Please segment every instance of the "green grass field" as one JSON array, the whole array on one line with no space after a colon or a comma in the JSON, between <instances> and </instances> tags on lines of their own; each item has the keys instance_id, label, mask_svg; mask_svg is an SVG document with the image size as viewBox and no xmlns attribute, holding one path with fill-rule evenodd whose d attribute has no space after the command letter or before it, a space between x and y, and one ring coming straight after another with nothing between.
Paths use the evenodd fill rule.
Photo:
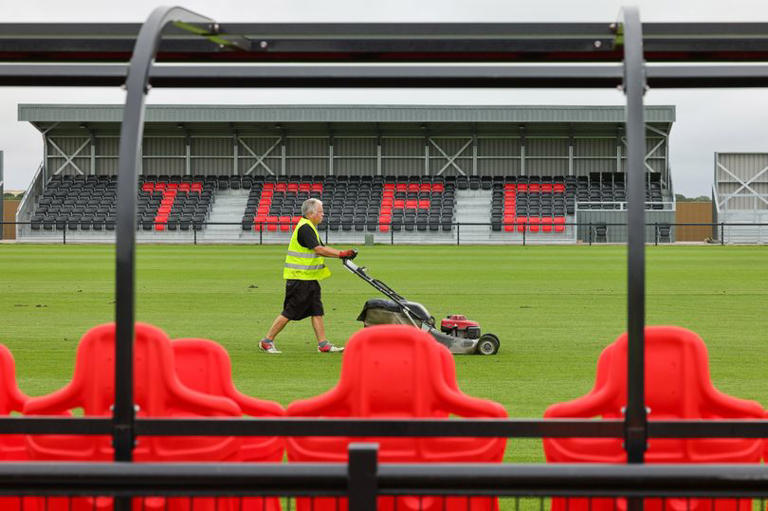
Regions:
<instances>
[{"instance_id":1,"label":"green grass field","mask_svg":"<svg viewBox=\"0 0 768 511\"><path fill-rule=\"evenodd\" d=\"M503 403L511 417L538 418L549 404L578 397L592 388L596 360L601 350L626 329L626 248L618 246L405 247L362 247L357 262L410 299L424 304L437 318L456 311L480 322L484 330L498 334L503 345L496 357L460 356L456 358L459 385L467 393ZM258 352L256 344L281 309L284 285L281 276L284 246L139 246L137 254L137 319L163 328L172 338L199 337L214 339L229 349L236 385L246 393L287 404L296 399L316 395L332 387L338 379L341 356L317 353L309 320L289 325L277 341L284 354L272 357ZM768 247L667 246L647 248L647 324L676 324L696 331L708 344L713 382L721 391L768 405L768 356L766 350L768 287ZM0 245L0 341L9 347L17 362L17 378L23 391L38 396L62 387L71 377L77 340L92 326L114 320L114 248L109 246ZM332 277L323 283L328 338L341 344L362 325L355 321L364 301L378 293L331 259ZM506 460L517 462L539 462L544 460L539 440L510 440Z\"/></svg>"}]
</instances>

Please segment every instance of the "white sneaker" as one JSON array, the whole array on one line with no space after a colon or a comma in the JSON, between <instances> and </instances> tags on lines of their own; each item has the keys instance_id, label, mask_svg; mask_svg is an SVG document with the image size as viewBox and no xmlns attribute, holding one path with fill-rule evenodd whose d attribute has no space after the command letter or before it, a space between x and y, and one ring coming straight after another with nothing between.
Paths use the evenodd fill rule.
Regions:
<instances>
[{"instance_id":1,"label":"white sneaker","mask_svg":"<svg viewBox=\"0 0 768 511\"><path fill-rule=\"evenodd\" d=\"M324 342L319 343L317 348L318 352L324 352L322 353L333 352L343 352L345 347L336 346L327 341L322 341Z\"/></svg>"},{"instance_id":2,"label":"white sneaker","mask_svg":"<svg viewBox=\"0 0 768 511\"><path fill-rule=\"evenodd\" d=\"M259 350L271 354L278 354L283 353L279 350L278 350L273 342L268 342L264 340L259 342Z\"/></svg>"}]
</instances>

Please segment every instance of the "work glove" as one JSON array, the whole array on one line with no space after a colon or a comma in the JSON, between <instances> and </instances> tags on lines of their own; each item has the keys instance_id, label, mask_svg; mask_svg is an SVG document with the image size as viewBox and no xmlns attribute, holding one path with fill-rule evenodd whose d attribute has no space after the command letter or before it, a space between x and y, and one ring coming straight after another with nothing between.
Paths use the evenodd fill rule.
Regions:
<instances>
[{"instance_id":1,"label":"work glove","mask_svg":"<svg viewBox=\"0 0 768 511\"><path fill-rule=\"evenodd\" d=\"M356 257L358 253L356 249L350 249L352 250L348 250L340 251L339 257L342 259L347 259L351 260L355 258Z\"/></svg>"}]
</instances>

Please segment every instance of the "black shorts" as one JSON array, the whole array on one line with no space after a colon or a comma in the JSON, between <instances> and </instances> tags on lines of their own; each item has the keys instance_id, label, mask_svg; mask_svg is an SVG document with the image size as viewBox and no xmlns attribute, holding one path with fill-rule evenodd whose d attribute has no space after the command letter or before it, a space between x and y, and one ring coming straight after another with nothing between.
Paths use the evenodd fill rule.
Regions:
<instances>
[{"instance_id":1,"label":"black shorts","mask_svg":"<svg viewBox=\"0 0 768 511\"><path fill-rule=\"evenodd\" d=\"M286 281L286 290L285 294L283 316L291 320L300 320L310 316L324 316L324 311L321 299L321 289L318 281L314 280L298 280L290 279Z\"/></svg>"}]
</instances>

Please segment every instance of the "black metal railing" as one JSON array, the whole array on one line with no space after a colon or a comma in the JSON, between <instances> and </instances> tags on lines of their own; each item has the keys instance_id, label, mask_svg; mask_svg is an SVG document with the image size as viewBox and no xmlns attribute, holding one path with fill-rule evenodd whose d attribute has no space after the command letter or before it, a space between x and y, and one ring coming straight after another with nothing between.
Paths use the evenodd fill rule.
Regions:
<instances>
[{"instance_id":1,"label":"black metal railing","mask_svg":"<svg viewBox=\"0 0 768 511\"><path fill-rule=\"evenodd\" d=\"M532 223L528 221L504 222L455 222L400 225L382 224L377 221L342 225L320 224L319 229L326 244L336 241L350 243L350 237L359 237L359 243L364 243L366 234L372 236L375 243L396 245L403 242L412 243L417 242L445 244L521 244L571 241L589 244L612 243L625 243L628 231L626 222L575 222L555 223L551 221ZM141 221L136 231L157 233L151 238L153 243L165 241L200 243L225 243L242 242L260 244L286 243L295 224L278 222L248 223L195 221L169 226L167 222ZM645 224L647 231L646 244L658 245L683 241L728 244L738 227L758 230L735 242L768 244L768 223L727 222L705 223L654 222ZM91 224L85 229L71 227L69 222L51 220L35 222L0 222L0 228L5 225L20 226L25 230L18 239L26 241L41 241L62 243L92 241L113 242L114 224ZM240 227L237 234L213 234L207 228L216 226ZM698 229L699 238L680 240L680 229ZM487 228L481 235L472 230L478 227ZM707 235L701 235L700 230L706 230ZM421 235L414 239L413 234Z\"/></svg>"},{"instance_id":2,"label":"black metal railing","mask_svg":"<svg viewBox=\"0 0 768 511\"><path fill-rule=\"evenodd\" d=\"M551 498L565 499L565 509L617 509L623 499L660 505L662 509L739 509L733 499L757 499L758 509L764 509L764 501L768 494L768 469L759 465L633 465L561 464L543 465L505 464L396 464L378 462L376 444L351 444L348 463L215 463L28 463L0 464L0 495L23 497L28 501L80 500L115 497L143 499L149 497L213 504L212 509L239 509L246 498L280 498L285 510L297 505L296 499L305 499L304 509L335 509L338 504L330 506L313 505L323 499L332 502L348 498L349 510L375 510L377 500L410 499L409 509L445 509L429 498L465 499L467 509L493 509L488 504L499 498L502 509L544 509Z\"/></svg>"}]
</instances>

